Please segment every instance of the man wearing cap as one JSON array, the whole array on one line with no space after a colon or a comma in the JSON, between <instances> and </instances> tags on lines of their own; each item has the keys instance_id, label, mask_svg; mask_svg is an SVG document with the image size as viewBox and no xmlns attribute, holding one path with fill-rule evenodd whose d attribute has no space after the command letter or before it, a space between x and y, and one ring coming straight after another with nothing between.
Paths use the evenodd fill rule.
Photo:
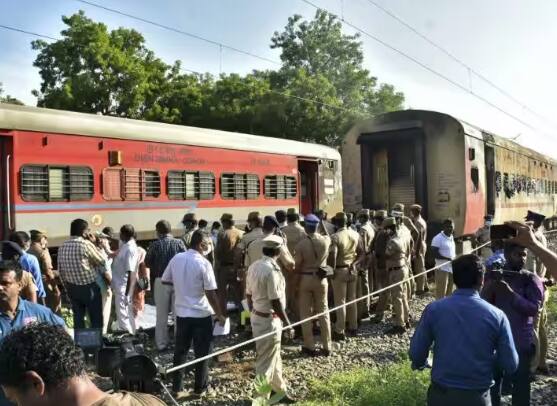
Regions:
<instances>
[{"instance_id":1,"label":"man wearing cap","mask_svg":"<svg viewBox=\"0 0 557 406\"><path fill-rule=\"evenodd\" d=\"M263 225L262 229L263 235L252 243L247 247L246 264L248 267L263 256L262 249L264 244L263 241L265 237L276 234L280 232L279 226L277 220L272 216L264 216ZM280 254L277 261L284 273L287 274L294 269L294 260L287 247L285 239L279 235L282 242L280 249Z\"/></svg>"},{"instance_id":2,"label":"man wearing cap","mask_svg":"<svg viewBox=\"0 0 557 406\"><path fill-rule=\"evenodd\" d=\"M394 203L390 216L394 217L399 227L399 234L401 238L407 239L410 244L411 248L408 254L408 266L410 267L412 263L412 259L415 254L416 243L419 239L419 232L410 219L404 215L405 205L401 203ZM411 299L415 291L416 284L413 278L407 282L408 286L406 290L409 300Z\"/></svg>"},{"instance_id":3,"label":"man wearing cap","mask_svg":"<svg viewBox=\"0 0 557 406\"><path fill-rule=\"evenodd\" d=\"M472 244L473 248L480 246L490 241L490 230L493 220L493 215L489 214L484 217L484 225L477 230L474 235L472 240ZM489 246L485 246L479 250L478 255L485 261L491 256L492 252L491 248Z\"/></svg>"},{"instance_id":4,"label":"man wearing cap","mask_svg":"<svg viewBox=\"0 0 557 406\"><path fill-rule=\"evenodd\" d=\"M335 225L328 221L328 214L323 210L321 209L316 212L316 216L319 218L322 223L323 226L326 230L328 235L332 236L335 232Z\"/></svg>"},{"instance_id":5,"label":"man wearing cap","mask_svg":"<svg viewBox=\"0 0 557 406\"><path fill-rule=\"evenodd\" d=\"M361 253L360 238L358 233L347 227L347 217L345 213L341 212L336 214L334 221L338 231L332 237L332 251L334 268L333 289L335 307L342 305L356 298L357 274L353 266L358 257ZM344 340L346 322L348 322L348 334L354 336L357 331L357 304L353 304L338 309L336 313L336 321L333 336L333 340Z\"/></svg>"},{"instance_id":6,"label":"man wearing cap","mask_svg":"<svg viewBox=\"0 0 557 406\"><path fill-rule=\"evenodd\" d=\"M31 244L27 252L38 259L41 270L46 296L46 300L45 305L49 307L54 313L60 313L61 309L61 293L58 285L59 275L53 268L51 256L48 247L47 235L44 232L36 230L30 230Z\"/></svg>"},{"instance_id":7,"label":"man wearing cap","mask_svg":"<svg viewBox=\"0 0 557 406\"><path fill-rule=\"evenodd\" d=\"M357 292L357 297L367 296L374 288L373 278L369 278L371 263L372 251L372 243L375 236L375 232L371 224L370 217L370 211L367 209L362 209L358 214L358 220L360 224L360 229L359 231L362 254L357 264L358 271ZM368 296L365 300L362 300L357 303L358 315L358 320L360 321L369 317L370 299Z\"/></svg>"},{"instance_id":8,"label":"man wearing cap","mask_svg":"<svg viewBox=\"0 0 557 406\"><path fill-rule=\"evenodd\" d=\"M373 242L373 271L376 283L375 286L376 290L382 289L389 285L388 280L388 275L386 267L386 259L385 254L387 243L389 239L389 234L383 227L385 219L388 215L387 210L377 210L374 217L374 222L377 228L377 232ZM372 321L374 323L378 323L383 320L384 314L390 301L390 291L388 290L379 294L379 297L375 311L375 316Z\"/></svg>"},{"instance_id":9,"label":"man wearing cap","mask_svg":"<svg viewBox=\"0 0 557 406\"><path fill-rule=\"evenodd\" d=\"M287 226L281 228L282 233L285 235L286 239L287 247L292 257L295 257L295 248L300 241L306 237L306 233L303 227L299 223L299 215L295 208L289 208L286 213ZM294 273L290 273L286 275L286 293L288 305L287 304L288 309L292 312L295 320L299 320L298 308L299 310L298 300L299 296L296 291L298 286L298 275Z\"/></svg>"},{"instance_id":10,"label":"man wearing cap","mask_svg":"<svg viewBox=\"0 0 557 406\"><path fill-rule=\"evenodd\" d=\"M183 218L182 223L184 227L184 234L182 240L187 250L189 249L191 244L191 239L193 234L198 228L198 221L196 217L195 213L186 213Z\"/></svg>"},{"instance_id":11,"label":"man wearing cap","mask_svg":"<svg viewBox=\"0 0 557 406\"><path fill-rule=\"evenodd\" d=\"M229 287L233 287L232 291L236 293L235 302L239 305L244 296L237 295L242 291L234 269L234 257L236 249L242 238L243 232L235 227L232 213L225 213L221 216L221 220L223 230L218 234L215 252L217 285L220 307L226 315L227 304L228 300L227 295Z\"/></svg>"},{"instance_id":12,"label":"man wearing cap","mask_svg":"<svg viewBox=\"0 0 557 406\"><path fill-rule=\"evenodd\" d=\"M320 267L326 266L331 241L328 235L323 236L317 232L320 221L317 216L310 214L305 217L305 228L307 235L298 242L295 250L296 274L300 276L299 289L299 309L300 319L305 319L313 314L319 314L328 310L327 298L328 288L328 281L326 277L319 276ZM327 313L319 318L321 339L323 344L323 354L329 356L331 351L330 315ZM302 325L303 343L302 354L313 356L316 355L312 326L313 322L309 321Z\"/></svg>"},{"instance_id":13,"label":"man wearing cap","mask_svg":"<svg viewBox=\"0 0 557 406\"><path fill-rule=\"evenodd\" d=\"M416 242L415 257L412 268L414 275L415 275L425 272L425 256L427 248L427 224L421 214L422 212L422 206L415 204L410 207L410 217L419 234L418 238ZM416 294L420 295L430 290L427 283L427 275L423 275L415 278L416 290Z\"/></svg>"},{"instance_id":14,"label":"man wearing cap","mask_svg":"<svg viewBox=\"0 0 557 406\"><path fill-rule=\"evenodd\" d=\"M395 218L390 217L384 220L384 229L388 233L389 237L385 251L386 261L386 265L389 281L389 285L398 284L390 289L393 305L394 327L386 331L389 334L402 334L409 326L409 314L408 295L406 291L408 284L403 282L409 275L409 270L408 253L411 248L409 240L400 234L400 227Z\"/></svg>"},{"instance_id":15,"label":"man wearing cap","mask_svg":"<svg viewBox=\"0 0 557 406\"><path fill-rule=\"evenodd\" d=\"M238 275L242 280L246 279L244 274L251 264L248 263L247 252L248 247L255 241L259 239L263 236L262 223L262 219L259 212L249 212L247 220L247 230L243 236L242 239L237 246L235 254L235 266Z\"/></svg>"},{"instance_id":16,"label":"man wearing cap","mask_svg":"<svg viewBox=\"0 0 557 406\"><path fill-rule=\"evenodd\" d=\"M246 293L249 307L252 313L250 319L254 338L273 332L273 335L256 341L256 375L265 377L275 392L287 393L287 386L282 374L281 346L282 326L290 324L285 308L286 301L285 280L277 260L281 254L284 243L283 239L277 235L269 234L262 241L262 258L255 261L248 269L247 276ZM295 403L287 395L280 403ZM293 329L287 329L287 335L293 337Z\"/></svg>"}]
</instances>

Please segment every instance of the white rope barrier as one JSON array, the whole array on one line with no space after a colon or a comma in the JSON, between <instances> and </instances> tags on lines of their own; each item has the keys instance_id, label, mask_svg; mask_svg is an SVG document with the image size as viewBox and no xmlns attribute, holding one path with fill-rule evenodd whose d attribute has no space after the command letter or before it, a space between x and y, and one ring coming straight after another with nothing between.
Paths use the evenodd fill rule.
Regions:
<instances>
[{"instance_id":1,"label":"white rope barrier","mask_svg":"<svg viewBox=\"0 0 557 406\"><path fill-rule=\"evenodd\" d=\"M376 296L396 286L406 283L411 280L427 274L453 262L456 259L464 255L470 254L490 244L490 240L466 253L461 253L452 260L445 262L418 274L409 276L401 281L390 285L335 307L329 309L325 311L311 316L286 326L282 325L281 332L303 324L308 321L317 319L323 316L371 297ZM239 343L216 351L206 355L162 371L163 374L168 374L189 367L198 363L237 349L256 342L265 338L273 336L277 334L277 329L270 332Z\"/></svg>"}]
</instances>

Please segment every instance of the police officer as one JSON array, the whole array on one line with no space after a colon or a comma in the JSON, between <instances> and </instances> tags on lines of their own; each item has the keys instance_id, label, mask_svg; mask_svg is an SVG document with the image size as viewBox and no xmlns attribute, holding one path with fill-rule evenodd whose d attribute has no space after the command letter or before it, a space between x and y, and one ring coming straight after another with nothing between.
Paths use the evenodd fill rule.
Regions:
<instances>
[{"instance_id":1,"label":"police officer","mask_svg":"<svg viewBox=\"0 0 557 406\"><path fill-rule=\"evenodd\" d=\"M186 249L189 249L191 244L191 239L194 233L198 228L198 221L196 217L195 213L186 213L183 218L182 223L184 227L184 234L182 238L185 245Z\"/></svg>"},{"instance_id":2,"label":"police officer","mask_svg":"<svg viewBox=\"0 0 557 406\"><path fill-rule=\"evenodd\" d=\"M410 217L419 234L418 239L416 242L415 251L415 256L412 269L415 276L416 275L425 272L425 256L427 248L427 224L421 214L422 212L422 207L416 203L410 207ZM415 278L416 290L416 294L420 295L430 291L427 282L427 274Z\"/></svg>"},{"instance_id":3,"label":"police officer","mask_svg":"<svg viewBox=\"0 0 557 406\"><path fill-rule=\"evenodd\" d=\"M287 225L280 229L286 238L287 247L292 257L295 257L295 248L300 241L306 237L306 233L303 228L299 223L299 215L295 208L289 208L286 212ZM299 296L297 292L299 284L299 276L295 273L289 273L285 275L286 279L287 305L288 309L292 312L292 316L295 321L300 320L299 315L299 307L298 300Z\"/></svg>"},{"instance_id":4,"label":"police officer","mask_svg":"<svg viewBox=\"0 0 557 406\"><path fill-rule=\"evenodd\" d=\"M532 372L548 373L549 371L547 364L547 347L548 343L547 338L548 329L547 318L547 304L550 293L549 289L545 289L542 306L536 318L534 319L535 329L536 353L532 360L531 369ZM525 220L530 223L536 238L546 249L548 245L547 239L544 233L543 221L546 219L544 215L528 210ZM546 281L546 268L536 256L530 251L528 251L527 262L527 269L531 269L544 281Z\"/></svg>"},{"instance_id":5,"label":"police officer","mask_svg":"<svg viewBox=\"0 0 557 406\"><path fill-rule=\"evenodd\" d=\"M402 334L409 326L409 315L408 296L406 290L408 287L407 283L400 283L409 277L408 254L410 250L410 245L408 239L403 237L399 232L400 227L394 218L387 218L384 222L384 228L389 236L385 252L386 256L386 266L390 285L399 283L390 289L393 303L394 327L386 331L387 334Z\"/></svg>"},{"instance_id":6,"label":"police officer","mask_svg":"<svg viewBox=\"0 0 557 406\"><path fill-rule=\"evenodd\" d=\"M235 257L234 261L237 274L240 280L244 280L245 273L251 264L247 262L247 248L256 240L263 236L262 225L262 219L259 212L254 211L248 214L247 223L247 229L241 240L237 245L235 252Z\"/></svg>"},{"instance_id":7,"label":"police officer","mask_svg":"<svg viewBox=\"0 0 557 406\"><path fill-rule=\"evenodd\" d=\"M335 307L339 306L356 298L357 275L353 265L360 253L359 238L359 234L353 230L347 227L347 217L345 213L341 212L336 214L334 221L337 231L332 237L332 253L334 266L333 291ZM345 340L345 330L346 320L348 323L348 328L347 333L352 336L356 334L357 330L357 305L354 304L338 309L336 313L336 321L333 336L334 340Z\"/></svg>"},{"instance_id":8,"label":"police officer","mask_svg":"<svg viewBox=\"0 0 557 406\"><path fill-rule=\"evenodd\" d=\"M408 253L408 264L412 264L412 257L415 256L415 251L416 243L419 239L419 232L410 219L404 215L405 204L399 203L395 203L391 212L391 216L394 217L397 223L400 237L407 240L410 244L410 250ZM416 284L413 278L407 281L408 285L406 291L409 300L411 299L416 289Z\"/></svg>"},{"instance_id":9,"label":"police officer","mask_svg":"<svg viewBox=\"0 0 557 406\"><path fill-rule=\"evenodd\" d=\"M388 280L388 276L386 266L386 248L389 237L388 231L384 230L383 225L388 214L386 210L377 210L373 221L378 229L373 242L373 271L375 275L376 290L382 289L389 285ZM375 311L375 316L372 320L373 323L378 323L382 321L390 301L390 291L388 290L379 294L379 297Z\"/></svg>"},{"instance_id":10,"label":"police officer","mask_svg":"<svg viewBox=\"0 0 557 406\"><path fill-rule=\"evenodd\" d=\"M472 240L473 249L489 241L490 241L490 230L493 220L493 216L489 214L489 215L484 216L484 225L477 230L474 234ZM488 259L492 254L492 250L489 246L485 246L479 250L478 254L484 261Z\"/></svg>"},{"instance_id":11,"label":"police officer","mask_svg":"<svg viewBox=\"0 0 557 406\"><path fill-rule=\"evenodd\" d=\"M315 215L311 214L305 217L305 230L307 235L298 242L295 249L296 273L300 275L299 290L299 313L302 320L312 315L312 311L317 314L327 311L328 307L327 303L328 283L327 278L318 272L321 266L326 266L331 240L327 235L320 235L317 231L320 221ZM305 355L316 356L312 327L312 322L308 321L302 325L303 342L302 353ZM323 345L323 354L328 356L331 352L331 339L329 314L327 313L319 318L321 334L321 338Z\"/></svg>"},{"instance_id":12,"label":"police officer","mask_svg":"<svg viewBox=\"0 0 557 406\"><path fill-rule=\"evenodd\" d=\"M357 297L367 296L374 288L373 278L369 278L370 272L372 243L375 236L375 232L371 224L370 217L370 211L367 209L362 209L357 215L360 226L359 233L360 237L359 241L361 246L362 254L357 264L358 268ZM370 298L368 297L367 299L359 301L357 304L358 314L358 321L369 317Z\"/></svg>"},{"instance_id":13,"label":"police officer","mask_svg":"<svg viewBox=\"0 0 557 406\"><path fill-rule=\"evenodd\" d=\"M223 229L217 236L217 242L215 250L216 273L220 308L225 315L226 313L228 299L227 296L229 287L233 287L232 291L237 294L241 292L241 288L234 268L234 259L235 251L241 240L243 235L242 231L236 228L234 224L233 215L229 213L223 213L220 219ZM238 306L243 298L243 297L236 295L235 301Z\"/></svg>"},{"instance_id":14,"label":"police officer","mask_svg":"<svg viewBox=\"0 0 557 406\"><path fill-rule=\"evenodd\" d=\"M248 269L246 290L248 305L251 311L251 324L254 338L274 331L273 335L256 341L256 374L265 377L275 392L287 392L287 386L282 374L281 345L281 331L283 324L287 326L291 324L285 311L286 297L284 278L277 260L281 253L281 248L284 244L283 239L276 235L271 234L264 237L262 246L263 256L252 264ZM290 404L296 402L287 396L280 401ZM289 329L287 333L288 337L293 337L293 330Z\"/></svg>"},{"instance_id":15,"label":"police officer","mask_svg":"<svg viewBox=\"0 0 557 406\"><path fill-rule=\"evenodd\" d=\"M263 222L262 231L262 235L247 246L246 253L246 268L262 257L262 249L264 245L264 238L271 235L277 235L282 242L280 249L280 254L277 261L285 275L292 271L294 268L294 260L287 247L286 240L280 231L278 222L274 216L265 216Z\"/></svg>"}]
</instances>

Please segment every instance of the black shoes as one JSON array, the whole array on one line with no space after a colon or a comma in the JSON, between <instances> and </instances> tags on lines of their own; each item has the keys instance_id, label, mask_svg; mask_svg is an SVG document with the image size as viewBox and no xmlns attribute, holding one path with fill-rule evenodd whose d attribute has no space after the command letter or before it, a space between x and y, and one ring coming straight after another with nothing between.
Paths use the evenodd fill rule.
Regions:
<instances>
[{"instance_id":1,"label":"black shoes","mask_svg":"<svg viewBox=\"0 0 557 406\"><path fill-rule=\"evenodd\" d=\"M347 329L346 331L346 335L350 337L353 337L357 336L357 329Z\"/></svg>"},{"instance_id":2,"label":"black shoes","mask_svg":"<svg viewBox=\"0 0 557 406\"><path fill-rule=\"evenodd\" d=\"M344 333L338 333L333 331L332 334L332 340L335 341L344 341L346 338Z\"/></svg>"}]
</instances>

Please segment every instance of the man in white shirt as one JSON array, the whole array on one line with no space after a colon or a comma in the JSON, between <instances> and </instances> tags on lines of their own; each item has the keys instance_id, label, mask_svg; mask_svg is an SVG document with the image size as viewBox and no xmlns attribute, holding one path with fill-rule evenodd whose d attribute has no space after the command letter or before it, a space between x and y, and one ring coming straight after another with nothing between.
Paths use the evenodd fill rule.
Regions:
<instances>
[{"instance_id":1,"label":"man in white shirt","mask_svg":"<svg viewBox=\"0 0 557 406\"><path fill-rule=\"evenodd\" d=\"M176 339L174 357L174 366L180 365L184 363L192 341L196 358L202 357L210 353L213 334L213 324L212 317L216 312L216 317L220 324L224 326L225 320L218 303L217 286L212 264L203 256L209 244L201 231L195 231L191 236L190 248L187 252L178 254L172 258L162 276L162 284L174 284L175 300L176 328ZM208 388L208 360L196 364L195 372L194 395L202 395ZM183 391L183 378L184 372L182 368L174 374L173 390L178 394Z\"/></svg>"},{"instance_id":2,"label":"man in white shirt","mask_svg":"<svg viewBox=\"0 0 557 406\"><path fill-rule=\"evenodd\" d=\"M436 266L443 264L440 268L435 270L436 295L436 299L440 299L449 295L452 293L453 287L452 264L445 262L453 260L456 256L456 248L453 234L454 232L454 223L452 219L447 219L443 221L442 227L442 231L433 238L431 246L436 262Z\"/></svg>"}]
</instances>

